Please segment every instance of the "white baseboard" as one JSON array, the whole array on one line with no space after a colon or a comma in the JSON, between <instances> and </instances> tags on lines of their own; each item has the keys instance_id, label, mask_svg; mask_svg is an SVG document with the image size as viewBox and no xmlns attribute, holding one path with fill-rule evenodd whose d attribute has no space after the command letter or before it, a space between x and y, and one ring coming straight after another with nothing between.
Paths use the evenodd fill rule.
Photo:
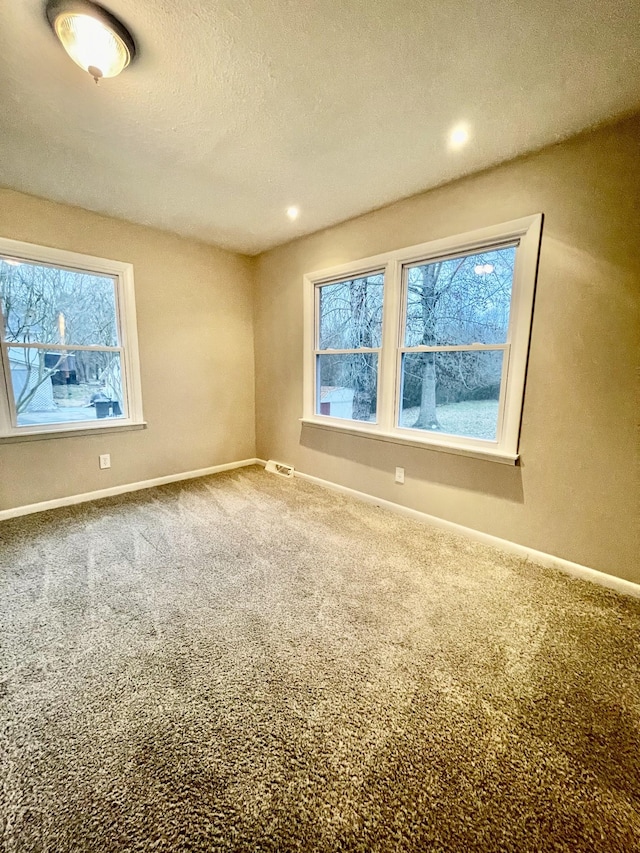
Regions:
<instances>
[{"instance_id":1,"label":"white baseboard","mask_svg":"<svg viewBox=\"0 0 640 853\"><path fill-rule=\"evenodd\" d=\"M572 576L590 581L624 594L640 598L640 585L526 546L507 540L383 499L295 470L295 476L322 487L332 490L465 537L494 547L504 552L514 554L541 565L558 569ZM191 471L173 474L140 482L125 484L87 493L69 496L0 511L0 521L60 507L72 505L171 483L200 477L257 464L265 466L267 461L257 458L252 458Z\"/></svg>"},{"instance_id":2,"label":"white baseboard","mask_svg":"<svg viewBox=\"0 0 640 853\"><path fill-rule=\"evenodd\" d=\"M73 495L4 510L0 510L0 521L25 515L113 496L163 485L170 483L196 478L261 463L261 460L253 458L186 472L179 473L133 483L124 484L87 493Z\"/></svg>"},{"instance_id":3,"label":"white baseboard","mask_svg":"<svg viewBox=\"0 0 640 853\"><path fill-rule=\"evenodd\" d=\"M519 556L539 565L558 569L565 573L581 579L588 580L626 595L640 598L640 585L562 558L449 521L402 505L397 503L379 498L296 470L295 476L307 481L397 513L465 537L494 547L501 551ZM265 464L263 460L257 459L256 464Z\"/></svg>"}]
</instances>

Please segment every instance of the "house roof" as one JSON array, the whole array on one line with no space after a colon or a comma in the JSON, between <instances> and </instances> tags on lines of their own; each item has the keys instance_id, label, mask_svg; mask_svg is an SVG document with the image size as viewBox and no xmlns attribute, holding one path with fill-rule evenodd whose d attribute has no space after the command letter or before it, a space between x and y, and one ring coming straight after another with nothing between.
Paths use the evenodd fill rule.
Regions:
<instances>
[{"instance_id":1,"label":"house roof","mask_svg":"<svg viewBox=\"0 0 640 853\"><path fill-rule=\"evenodd\" d=\"M150 0L110 0L105 4L131 29L139 46L137 58L121 76L96 84L65 55L46 22L42 0L3 4L0 25L0 185L198 238L242 252L253 253L556 141L594 124L640 108L640 4L635 0L551 0L499 2L492 0L370 2L263 0L249 2L196 0L164 5ZM457 152L448 146L448 134L459 123L468 124L470 142ZM301 215L293 224L284 216L288 205L300 205Z\"/></svg>"}]
</instances>

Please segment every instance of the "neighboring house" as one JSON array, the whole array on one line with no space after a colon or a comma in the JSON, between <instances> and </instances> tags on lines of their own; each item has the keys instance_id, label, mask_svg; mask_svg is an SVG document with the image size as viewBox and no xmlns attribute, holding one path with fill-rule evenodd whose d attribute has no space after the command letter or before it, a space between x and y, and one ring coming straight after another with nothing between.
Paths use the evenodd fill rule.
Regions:
<instances>
[{"instance_id":1,"label":"neighboring house","mask_svg":"<svg viewBox=\"0 0 640 853\"><path fill-rule=\"evenodd\" d=\"M18 348L9 348L9 363L15 398L18 400L28 384L28 391L37 384L38 378L37 370L32 367L30 373L25 355L25 350ZM56 409L53 393L53 386L51 377L47 377L40 385L25 410L29 412L52 411Z\"/></svg>"},{"instance_id":2,"label":"neighboring house","mask_svg":"<svg viewBox=\"0 0 640 853\"><path fill-rule=\"evenodd\" d=\"M354 391L348 388L337 386L322 386L320 398L320 414L334 417L351 419L353 416L353 405Z\"/></svg>"}]
</instances>

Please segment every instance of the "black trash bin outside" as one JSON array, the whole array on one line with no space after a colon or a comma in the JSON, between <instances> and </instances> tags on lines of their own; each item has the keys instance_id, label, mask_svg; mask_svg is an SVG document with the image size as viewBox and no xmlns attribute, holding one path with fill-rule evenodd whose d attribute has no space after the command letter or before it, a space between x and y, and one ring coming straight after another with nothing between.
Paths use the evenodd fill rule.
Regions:
<instances>
[{"instance_id":1,"label":"black trash bin outside","mask_svg":"<svg viewBox=\"0 0 640 853\"><path fill-rule=\"evenodd\" d=\"M105 418L109 416L110 412L111 405L111 401L98 401L96 400L94 404L95 405L96 413L97 418Z\"/></svg>"}]
</instances>

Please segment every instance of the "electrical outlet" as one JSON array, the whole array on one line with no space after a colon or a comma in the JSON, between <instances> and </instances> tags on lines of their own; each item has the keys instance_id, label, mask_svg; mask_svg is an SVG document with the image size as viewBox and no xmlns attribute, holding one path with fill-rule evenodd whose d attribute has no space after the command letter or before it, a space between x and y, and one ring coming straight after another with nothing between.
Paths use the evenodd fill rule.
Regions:
<instances>
[{"instance_id":1,"label":"electrical outlet","mask_svg":"<svg viewBox=\"0 0 640 853\"><path fill-rule=\"evenodd\" d=\"M404 484L405 480L405 475L404 468L400 467L396 467L395 472L395 482L398 484Z\"/></svg>"},{"instance_id":2,"label":"electrical outlet","mask_svg":"<svg viewBox=\"0 0 640 853\"><path fill-rule=\"evenodd\" d=\"M103 454L99 456L99 465L100 469L107 469L111 467L110 454Z\"/></svg>"}]
</instances>

